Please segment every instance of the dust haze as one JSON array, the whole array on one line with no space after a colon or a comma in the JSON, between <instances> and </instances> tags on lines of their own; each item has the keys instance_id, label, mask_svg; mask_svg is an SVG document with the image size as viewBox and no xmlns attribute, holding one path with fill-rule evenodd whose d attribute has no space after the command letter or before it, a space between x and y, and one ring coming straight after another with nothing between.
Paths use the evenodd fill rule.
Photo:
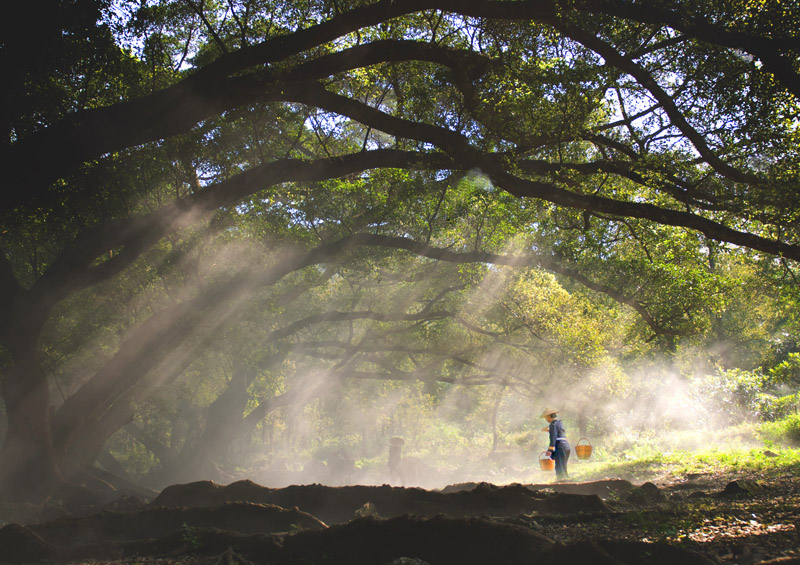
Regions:
<instances>
[{"instance_id":1,"label":"dust haze","mask_svg":"<svg viewBox=\"0 0 800 565\"><path fill-rule=\"evenodd\" d=\"M60 367L54 379L53 398L56 414L69 395L123 357L132 359L119 386L137 392L120 396L138 406L134 420L112 436L108 449L154 487L161 488L177 477L158 473L165 465L144 440L146 432L175 457L194 449L210 458L182 470L181 480L213 479L224 484L244 477L266 486L315 483L418 486L433 489L460 482L525 483L550 481L553 477L539 469L538 459L549 443L540 414L546 407L559 410L573 446L584 437L594 448L594 460L627 460L642 454L708 448L710 437L719 445L759 445L754 431L720 434L733 423L693 383L713 368L702 351L685 352L679 362L693 371L679 370L675 359L650 360L645 364L624 367L605 351L625 340L623 335L593 333L584 311L587 298L567 291L553 275L535 268L477 264L461 271L458 266L405 255L394 264L379 250L373 265L341 268L348 251L297 269L306 251L272 240L256 246L197 237L178 254L146 257L147 269L168 270L170 276L148 280L145 269L133 269L111 285L131 288L127 299L112 305L118 318L135 322L121 329L110 326L83 341L71 364ZM593 479L591 464L572 455L569 469L581 480ZM196 448L223 427L229 439L212 452ZM440 318L400 324L401 316L437 310L447 313ZM530 244L517 237L500 254L521 257ZM66 341L79 325L51 325L48 330ZM155 344L174 337L176 330L185 333L160 355ZM375 314L396 315L395 321L374 324ZM342 322L344 311L369 313ZM423 274L434 280L430 285L417 284ZM229 412L223 423L218 416L223 407ZM146 323L148 340L138 336ZM389 465L393 441L396 459ZM314 320L325 312L330 320Z\"/></svg>"}]
</instances>

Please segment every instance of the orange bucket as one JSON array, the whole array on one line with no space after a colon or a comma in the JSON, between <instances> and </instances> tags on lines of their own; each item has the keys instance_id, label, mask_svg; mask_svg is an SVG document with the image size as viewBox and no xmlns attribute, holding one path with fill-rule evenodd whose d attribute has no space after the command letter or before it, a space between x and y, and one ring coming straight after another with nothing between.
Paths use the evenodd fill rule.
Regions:
<instances>
[{"instance_id":1,"label":"orange bucket","mask_svg":"<svg viewBox=\"0 0 800 565\"><path fill-rule=\"evenodd\" d=\"M575 451L578 458L582 460L590 459L592 452L592 447L587 438L581 438L575 446ZM581 444L582 440L586 442L586 444Z\"/></svg>"},{"instance_id":2,"label":"orange bucket","mask_svg":"<svg viewBox=\"0 0 800 565\"><path fill-rule=\"evenodd\" d=\"M542 471L555 471L555 461L548 456L544 450L539 457L539 461L540 467Z\"/></svg>"}]
</instances>

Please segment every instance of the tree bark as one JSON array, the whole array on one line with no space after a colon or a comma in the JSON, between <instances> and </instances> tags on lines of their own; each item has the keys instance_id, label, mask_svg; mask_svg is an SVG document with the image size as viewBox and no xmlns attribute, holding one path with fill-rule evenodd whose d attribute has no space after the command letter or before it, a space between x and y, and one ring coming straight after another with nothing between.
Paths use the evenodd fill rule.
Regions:
<instances>
[{"instance_id":1,"label":"tree bark","mask_svg":"<svg viewBox=\"0 0 800 565\"><path fill-rule=\"evenodd\" d=\"M2 374L2 385L8 420L7 432L0 456L0 499L38 503L47 498L63 480L53 444L50 420L50 401L48 383L37 352L31 347L18 357L17 363Z\"/></svg>"}]
</instances>

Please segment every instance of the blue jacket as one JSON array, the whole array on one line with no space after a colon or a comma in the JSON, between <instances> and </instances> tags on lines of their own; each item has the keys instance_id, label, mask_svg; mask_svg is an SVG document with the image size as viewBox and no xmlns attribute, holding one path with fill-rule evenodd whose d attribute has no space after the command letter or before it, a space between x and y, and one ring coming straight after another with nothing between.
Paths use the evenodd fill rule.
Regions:
<instances>
[{"instance_id":1,"label":"blue jacket","mask_svg":"<svg viewBox=\"0 0 800 565\"><path fill-rule=\"evenodd\" d=\"M557 441L567 442L565 430L563 423L558 419L554 419L549 425L550 446L558 449Z\"/></svg>"}]
</instances>

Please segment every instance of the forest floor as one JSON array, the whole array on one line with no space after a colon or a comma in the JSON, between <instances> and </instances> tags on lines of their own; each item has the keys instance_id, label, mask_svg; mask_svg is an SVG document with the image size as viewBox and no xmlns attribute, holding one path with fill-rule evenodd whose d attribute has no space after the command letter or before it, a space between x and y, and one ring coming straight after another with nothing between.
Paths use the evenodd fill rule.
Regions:
<instances>
[{"instance_id":1,"label":"forest floor","mask_svg":"<svg viewBox=\"0 0 800 565\"><path fill-rule=\"evenodd\" d=\"M464 483L440 491L384 486L329 487L313 485L271 489L243 480L224 487L208 481L168 487L153 501L126 499L108 506L25 526L10 524L0 530L0 563L122 564L373 563L527 563L557 561L561 564L713 563L747 565L762 563L800 564L800 479L792 472L719 472L662 476L644 484L612 479L574 483L494 486L486 483Z\"/></svg>"},{"instance_id":2,"label":"forest floor","mask_svg":"<svg viewBox=\"0 0 800 565\"><path fill-rule=\"evenodd\" d=\"M672 477L657 479L653 481L665 498L653 496L649 504L625 505L616 507L613 513L601 516L520 516L511 519L516 523L523 524L556 541L566 543L588 540L608 539L652 543L661 542L690 549L708 557L712 563L748 565L776 560L780 563L800 563L800 478L793 473L770 476L755 472L735 473L721 471L676 479ZM754 487L750 493L731 484Z\"/></svg>"}]
</instances>

